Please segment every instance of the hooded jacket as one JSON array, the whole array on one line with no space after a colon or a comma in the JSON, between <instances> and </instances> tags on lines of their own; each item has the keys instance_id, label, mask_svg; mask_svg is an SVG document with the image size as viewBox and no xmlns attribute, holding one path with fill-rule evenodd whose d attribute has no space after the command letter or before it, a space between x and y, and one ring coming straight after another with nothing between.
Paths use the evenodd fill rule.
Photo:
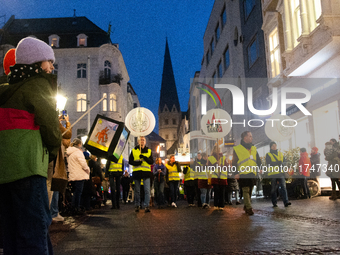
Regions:
<instances>
[{"instance_id":1,"label":"hooded jacket","mask_svg":"<svg viewBox=\"0 0 340 255\"><path fill-rule=\"evenodd\" d=\"M83 153L79 148L74 147L70 147L66 149L66 154L68 158L68 164L69 178L68 176L69 181L72 181L89 180L90 170L89 166L88 166Z\"/></svg>"},{"instance_id":2,"label":"hooded jacket","mask_svg":"<svg viewBox=\"0 0 340 255\"><path fill-rule=\"evenodd\" d=\"M41 73L32 77L11 85L5 84L0 86L0 155L0 164L1 168L0 175L0 184L12 182L35 175L47 177L47 173L49 158L57 155L61 142L61 135L56 108L55 94L53 94L52 85L56 84L54 75L45 73Z\"/></svg>"},{"instance_id":3,"label":"hooded jacket","mask_svg":"<svg viewBox=\"0 0 340 255\"><path fill-rule=\"evenodd\" d=\"M301 154L300 152L299 167L299 171L300 175L302 175L306 177L309 177L310 175L310 171L311 163L307 152L302 152Z\"/></svg>"}]
</instances>

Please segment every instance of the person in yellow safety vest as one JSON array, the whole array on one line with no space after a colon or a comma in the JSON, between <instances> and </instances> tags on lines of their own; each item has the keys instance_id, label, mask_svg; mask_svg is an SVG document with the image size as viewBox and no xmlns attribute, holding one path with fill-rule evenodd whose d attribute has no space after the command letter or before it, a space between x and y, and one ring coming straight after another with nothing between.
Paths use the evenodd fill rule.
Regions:
<instances>
[{"instance_id":1,"label":"person in yellow safety vest","mask_svg":"<svg viewBox=\"0 0 340 255\"><path fill-rule=\"evenodd\" d=\"M202 204L202 208L205 209L210 208L209 204L210 198L210 192L212 188L211 183L210 184L211 179L210 172L209 174L207 163L208 165L208 155L204 152L202 155L201 165L200 165L199 169L197 169L196 173L198 177L198 187L200 190L200 197Z\"/></svg>"},{"instance_id":2,"label":"person in yellow safety vest","mask_svg":"<svg viewBox=\"0 0 340 255\"><path fill-rule=\"evenodd\" d=\"M219 152L219 148L215 145L213 150L213 154L208 158L208 166L212 166L213 170L211 176L211 184L213 185L214 191L214 210L218 210L222 211L224 207L225 199L225 189L227 184L228 170L228 164L225 156L224 156L220 153Z\"/></svg>"},{"instance_id":3,"label":"person in yellow safety vest","mask_svg":"<svg viewBox=\"0 0 340 255\"><path fill-rule=\"evenodd\" d=\"M271 142L270 145L270 152L266 154L266 163L268 167L268 176L271 180L271 197L272 203L274 208L277 207L277 190L279 186L280 195L284 204L285 208L292 204L288 201L288 197L283 169L283 165L284 159L282 152L278 151L276 142Z\"/></svg>"},{"instance_id":4,"label":"person in yellow safety vest","mask_svg":"<svg viewBox=\"0 0 340 255\"><path fill-rule=\"evenodd\" d=\"M190 164L190 166L186 166L183 171L184 175L184 185L188 203L189 205L189 207L191 207L195 206L194 202L195 192L195 178L194 161L192 157Z\"/></svg>"},{"instance_id":5,"label":"person in yellow safety vest","mask_svg":"<svg viewBox=\"0 0 340 255\"><path fill-rule=\"evenodd\" d=\"M132 176L135 183L134 188L135 212L139 212L140 208L140 191L141 179L143 179L145 199L144 201L146 206L145 208L145 212L150 212L149 206L150 198L150 184L151 166L154 162L152 155L151 149L146 146L146 137L142 136L138 138L139 144L131 152L129 159L129 164L132 165L133 171Z\"/></svg>"},{"instance_id":6,"label":"person in yellow safety vest","mask_svg":"<svg viewBox=\"0 0 340 255\"><path fill-rule=\"evenodd\" d=\"M244 203L244 208L245 212L249 215L253 215L254 213L252 209L251 202L251 196L253 187L256 181L257 174L260 170L261 160L256 148L252 143L253 138L251 131L246 131L241 134L241 144L233 147L233 157L232 166L236 167L237 171L235 177L235 178L239 180L239 184L241 188L243 193Z\"/></svg>"},{"instance_id":7,"label":"person in yellow safety vest","mask_svg":"<svg viewBox=\"0 0 340 255\"><path fill-rule=\"evenodd\" d=\"M195 190L197 201L197 205L198 207L202 207L202 205L200 195L201 197L200 189L198 187L198 176L196 171L195 169ZM198 152L197 155L197 157L194 163L194 168L196 169L196 166L201 166L202 164L202 156L200 152Z\"/></svg>"},{"instance_id":8,"label":"person in yellow safety vest","mask_svg":"<svg viewBox=\"0 0 340 255\"><path fill-rule=\"evenodd\" d=\"M107 173L109 178L111 193L111 197L112 205L111 209L120 209L119 201L120 199L120 193L121 179L124 172L124 167L123 156L121 155L117 163L108 160L106 164Z\"/></svg>"},{"instance_id":9,"label":"person in yellow safety vest","mask_svg":"<svg viewBox=\"0 0 340 255\"><path fill-rule=\"evenodd\" d=\"M170 159L169 163L166 164L167 173L169 184L170 194L171 202L171 206L176 208L177 207L176 203L177 199L177 196L178 186L180 178L179 173L181 172L181 168L178 162L175 161L175 155L171 154L173 155L170 155Z\"/></svg>"}]
</instances>

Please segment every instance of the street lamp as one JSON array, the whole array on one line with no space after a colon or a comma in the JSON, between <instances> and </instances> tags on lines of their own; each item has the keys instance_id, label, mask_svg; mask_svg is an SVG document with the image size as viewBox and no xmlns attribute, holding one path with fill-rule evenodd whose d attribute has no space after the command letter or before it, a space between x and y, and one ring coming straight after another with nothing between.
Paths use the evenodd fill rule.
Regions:
<instances>
[{"instance_id":1,"label":"street lamp","mask_svg":"<svg viewBox=\"0 0 340 255\"><path fill-rule=\"evenodd\" d=\"M156 150L159 157L160 157L160 145L158 145Z\"/></svg>"},{"instance_id":2,"label":"street lamp","mask_svg":"<svg viewBox=\"0 0 340 255\"><path fill-rule=\"evenodd\" d=\"M56 97L57 103L57 110L60 111L64 110L65 109L66 101L67 103L67 98L59 94L58 93Z\"/></svg>"}]
</instances>

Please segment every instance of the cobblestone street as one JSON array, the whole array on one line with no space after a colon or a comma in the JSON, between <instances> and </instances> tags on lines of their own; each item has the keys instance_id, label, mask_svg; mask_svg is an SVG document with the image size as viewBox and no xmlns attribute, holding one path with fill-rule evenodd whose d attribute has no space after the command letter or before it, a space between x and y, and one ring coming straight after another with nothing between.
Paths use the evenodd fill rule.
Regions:
<instances>
[{"instance_id":1,"label":"cobblestone street","mask_svg":"<svg viewBox=\"0 0 340 255\"><path fill-rule=\"evenodd\" d=\"M326 196L305 200L292 200L292 207L284 208L281 202L278 208L272 208L270 200L262 199L253 199L254 216L248 216L242 211L243 205L226 206L224 211L204 210L200 208L189 208L184 200L178 203L179 208L152 209L151 213L146 213L142 210L135 214L133 204L122 205L120 210L110 210L108 205L92 213L88 218L84 217L73 222L73 227L66 232L58 232L58 228L62 228L63 224L52 225L53 230L51 236L55 246L55 254L85 255L90 254L250 254L340 254L340 216L338 212L340 208L340 201L332 202Z\"/></svg>"}]
</instances>

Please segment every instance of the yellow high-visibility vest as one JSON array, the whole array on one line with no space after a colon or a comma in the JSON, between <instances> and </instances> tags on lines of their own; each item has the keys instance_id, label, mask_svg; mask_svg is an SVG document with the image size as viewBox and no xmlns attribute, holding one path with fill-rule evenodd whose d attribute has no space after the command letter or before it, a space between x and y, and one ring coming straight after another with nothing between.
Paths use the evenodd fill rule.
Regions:
<instances>
[{"instance_id":1,"label":"yellow high-visibility vest","mask_svg":"<svg viewBox=\"0 0 340 255\"><path fill-rule=\"evenodd\" d=\"M209 176L209 170L208 166L204 166L200 163L199 162L197 163L201 166L196 170L195 168L196 173L195 171L195 178L201 180L207 180Z\"/></svg>"},{"instance_id":2,"label":"yellow high-visibility vest","mask_svg":"<svg viewBox=\"0 0 340 255\"><path fill-rule=\"evenodd\" d=\"M195 173L191 167L188 167L188 171L187 172L184 176L184 181L188 181L196 179L195 178Z\"/></svg>"},{"instance_id":3,"label":"yellow high-visibility vest","mask_svg":"<svg viewBox=\"0 0 340 255\"><path fill-rule=\"evenodd\" d=\"M238 157L237 168L238 173L241 174L245 175L253 173L253 174L257 175L257 166L256 159L257 151L255 146L251 146L250 153L245 147L240 144L241 145L234 146L233 148Z\"/></svg>"},{"instance_id":4,"label":"yellow high-visibility vest","mask_svg":"<svg viewBox=\"0 0 340 255\"><path fill-rule=\"evenodd\" d=\"M139 166L133 166L133 172L140 171L151 172L151 167L146 161L142 160L142 164ZM132 152L132 156L133 154L134 161L136 161L140 160L139 156L141 155L140 150L138 149L133 149ZM147 153L143 153L141 154L147 157L150 157L151 155L151 148L150 150L149 148Z\"/></svg>"},{"instance_id":5,"label":"yellow high-visibility vest","mask_svg":"<svg viewBox=\"0 0 340 255\"><path fill-rule=\"evenodd\" d=\"M175 164L172 166L168 164L166 164L166 167L168 171L168 175L169 181L179 181L180 179L179 173L177 168L177 164Z\"/></svg>"},{"instance_id":6,"label":"yellow high-visibility vest","mask_svg":"<svg viewBox=\"0 0 340 255\"><path fill-rule=\"evenodd\" d=\"M198 171L196 169L196 165L195 167L195 174L194 179L199 179L198 176ZM200 162L199 162L196 163L198 164L201 169L202 165Z\"/></svg>"},{"instance_id":7,"label":"yellow high-visibility vest","mask_svg":"<svg viewBox=\"0 0 340 255\"><path fill-rule=\"evenodd\" d=\"M208 159L212 166L213 164L214 168L214 172L212 172L211 178L218 179L227 179L228 175L227 167L223 168L225 161L226 157L224 156L219 159L219 163L217 166L217 160L214 156L210 156Z\"/></svg>"},{"instance_id":8,"label":"yellow high-visibility vest","mask_svg":"<svg viewBox=\"0 0 340 255\"><path fill-rule=\"evenodd\" d=\"M111 172L122 172L122 169L123 159L122 155L121 155L117 163L113 162L110 163L110 166L108 171Z\"/></svg>"},{"instance_id":9,"label":"yellow high-visibility vest","mask_svg":"<svg viewBox=\"0 0 340 255\"><path fill-rule=\"evenodd\" d=\"M280 171L282 170L280 166L276 167L274 167L269 165L268 172L268 176L270 176L282 173L284 171ZM276 162L279 161L283 162L283 154L279 151L278 150L278 155L276 155L271 153L267 153L271 159L272 162Z\"/></svg>"}]
</instances>

